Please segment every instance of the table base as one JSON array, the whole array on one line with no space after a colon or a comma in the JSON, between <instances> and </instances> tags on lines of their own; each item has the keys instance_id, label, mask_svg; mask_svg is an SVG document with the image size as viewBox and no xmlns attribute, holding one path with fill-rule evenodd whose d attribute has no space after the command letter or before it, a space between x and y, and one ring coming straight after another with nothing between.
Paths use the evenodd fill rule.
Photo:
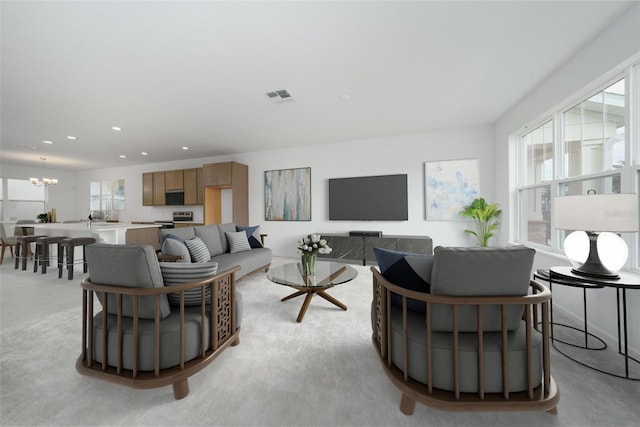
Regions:
<instances>
[{"instance_id":1,"label":"table base","mask_svg":"<svg viewBox=\"0 0 640 427\"><path fill-rule=\"evenodd\" d=\"M300 296L305 295L304 301L296 320L298 322L302 321L310 304L313 295L317 295L321 297L342 309L346 311L348 307L335 298L325 292L325 289L315 289L311 288L294 292L294 293L285 297L280 300L283 302Z\"/></svg>"}]
</instances>

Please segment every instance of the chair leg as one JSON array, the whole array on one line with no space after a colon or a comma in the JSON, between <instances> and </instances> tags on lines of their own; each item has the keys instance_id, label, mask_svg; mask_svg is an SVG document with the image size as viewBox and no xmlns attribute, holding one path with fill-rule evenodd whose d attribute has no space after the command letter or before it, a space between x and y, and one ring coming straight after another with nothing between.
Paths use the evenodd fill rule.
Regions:
<instances>
[{"instance_id":1,"label":"chair leg","mask_svg":"<svg viewBox=\"0 0 640 427\"><path fill-rule=\"evenodd\" d=\"M400 408L401 412L405 414L406 415L413 415L415 408L415 400L411 399L407 395L403 394L401 399Z\"/></svg>"},{"instance_id":2,"label":"chair leg","mask_svg":"<svg viewBox=\"0 0 640 427\"><path fill-rule=\"evenodd\" d=\"M65 260L64 255L64 246L59 243L58 246L58 278L62 277Z\"/></svg>"},{"instance_id":3,"label":"chair leg","mask_svg":"<svg viewBox=\"0 0 640 427\"><path fill-rule=\"evenodd\" d=\"M41 253L42 249L42 248L40 245L36 244L34 256L34 265L33 272L36 273L38 269L39 261L42 255Z\"/></svg>"},{"instance_id":4,"label":"chair leg","mask_svg":"<svg viewBox=\"0 0 640 427\"><path fill-rule=\"evenodd\" d=\"M15 267L13 268L17 269L19 268L20 256L20 252L21 245L19 241L16 245L16 254L15 261L14 260Z\"/></svg>"},{"instance_id":5,"label":"chair leg","mask_svg":"<svg viewBox=\"0 0 640 427\"><path fill-rule=\"evenodd\" d=\"M189 392L189 388L188 381L187 379L183 379L173 384L173 386L174 398L177 400L181 399L187 396Z\"/></svg>"},{"instance_id":6,"label":"chair leg","mask_svg":"<svg viewBox=\"0 0 640 427\"><path fill-rule=\"evenodd\" d=\"M0 257L0 264L4 263L3 262L4 257L6 248L8 246L3 243L2 244L2 245Z\"/></svg>"},{"instance_id":7,"label":"chair leg","mask_svg":"<svg viewBox=\"0 0 640 427\"><path fill-rule=\"evenodd\" d=\"M68 276L68 280L72 280L73 278L74 266L74 247L75 246L71 245L67 247L67 262Z\"/></svg>"},{"instance_id":8,"label":"chair leg","mask_svg":"<svg viewBox=\"0 0 640 427\"><path fill-rule=\"evenodd\" d=\"M88 272L88 265L86 259L86 250L85 252L86 245L84 245L82 246L83 256L83 272L86 273Z\"/></svg>"}]
</instances>

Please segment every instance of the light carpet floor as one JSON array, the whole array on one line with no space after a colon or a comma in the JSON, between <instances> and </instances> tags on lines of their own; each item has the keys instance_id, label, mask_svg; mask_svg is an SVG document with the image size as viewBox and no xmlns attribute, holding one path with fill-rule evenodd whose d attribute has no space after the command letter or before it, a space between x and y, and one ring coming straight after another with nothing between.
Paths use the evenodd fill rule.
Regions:
<instances>
[{"instance_id":1,"label":"light carpet floor","mask_svg":"<svg viewBox=\"0 0 640 427\"><path fill-rule=\"evenodd\" d=\"M2 329L0 346L0 425L128 425L313 426L517 426L539 425L572 426L635 426L640 418L640 383L607 376L585 368L552 351L552 371L560 388L561 396L557 415L531 412L499 413L459 413L439 411L417 404L415 414L409 417L399 411L400 394L385 377L372 346L370 321L371 275L369 267L355 266L359 274L354 281L333 288L328 292L350 307L345 312L320 298L314 298L302 323L295 320L303 299L280 302L292 289L272 283L259 273L238 283L238 289L244 296L244 314L239 346L229 348L207 368L189 379L190 393L185 399L174 401L171 387L149 390L136 390L81 376L73 368L81 347L79 275L72 293L79 299L77 308L54 312L41 318ZM3 292L29 273L5 268L1 271ZM39 278L38 286L61 286L55 272ZM292 260L281 258L274 260L274 266Z\"/></svg>"}]
</instances>

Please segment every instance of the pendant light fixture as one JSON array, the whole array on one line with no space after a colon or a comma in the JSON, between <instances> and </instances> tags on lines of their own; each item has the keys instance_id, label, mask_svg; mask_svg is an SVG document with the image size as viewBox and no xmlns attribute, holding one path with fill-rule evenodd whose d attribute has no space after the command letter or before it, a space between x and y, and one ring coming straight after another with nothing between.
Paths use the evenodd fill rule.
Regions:
<instances>
[{"instance_id":1,"label":"pendant light fixture","mask_svg":"<svg viewBox=\"0 0 640 427\"><path fill-rule=\"evenodd\" d=\"M44 157L39 157L42 161L43 175L41 178L30 178L30 182L34 185L36 186L40 186L45 185L43 186L55 185L58 183L58 179L46 177L44 174L44 163L47 159Z\"/></svg>"}]
</instances>

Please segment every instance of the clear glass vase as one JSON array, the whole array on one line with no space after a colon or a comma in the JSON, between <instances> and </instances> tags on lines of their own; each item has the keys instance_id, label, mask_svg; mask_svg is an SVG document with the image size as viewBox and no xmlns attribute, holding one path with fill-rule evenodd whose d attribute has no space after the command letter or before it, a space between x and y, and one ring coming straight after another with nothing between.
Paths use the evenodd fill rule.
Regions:
<instances>
[{"instance_id":1,"label":"clear glass vase","mask_svg":"<svg viewBox=\"0 0 640 427\"><path fill-rule=\"evenodd\" d=\"M301 256L302 274L306 276L311 275L315 275L316 271L316 267L317 255L316 253L303 253Z\"/></svg>"}]
</instances>

